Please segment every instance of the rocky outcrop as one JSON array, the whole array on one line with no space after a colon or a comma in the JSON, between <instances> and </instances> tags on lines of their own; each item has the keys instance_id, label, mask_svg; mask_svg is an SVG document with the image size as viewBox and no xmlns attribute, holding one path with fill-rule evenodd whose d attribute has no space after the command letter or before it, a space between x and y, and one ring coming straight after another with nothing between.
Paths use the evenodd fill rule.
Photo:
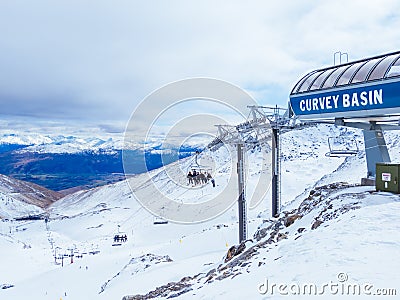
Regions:
<instances>
[{"instance_id":1,"label":"rocky outcrop","mask_svg":"<svg viewBox=\"0 0 400 300\"><path fill-rule=\"evenodd\" d=\"M124 272L133 275L142 272L147 269L157 264L164 263L168 263L173 261L168 255L162 256L157 255L149 253L138 257L132 258L123 268L121 271L116 274L110 279L108 280L101 286L99 294L103 293L111 282L119 276L123 274Z\"/></svg>"},{"instance_id":2,"label":"rocky outcrop","mask_svg":"<svg viewBox=\"0 0 400 300\"><path fill-rule=\"evenodd\" d=\"M323 222L320 220L316 219L314 223L312 224L311 229L313 230L318 228Z\"/></svg>"},{"instance_id":3,"label":"rocky outcrop","mask_svg":"<svg viewBox=\"0 0 400 300\"><path fill-rule=\"evenodd\" d=\"M293 224L296 220L301 218L302 216L298 214L295 214L287 216L284 220L284 224L287 228L288 227Z\"/></svg>"},{"instance_id":4,"label":"rocky outcrop","mask_svg":"<svg viewBox=\"0 0 400 300\"><path fill-rule=\"evenodd\" d=\"M268 220L257 230L253 237L256 242L250 240L234 246L230 247L225 256L223 262L217 267L212 269L206 273L200 273L194 276L185 277L177 282L171 282L165 285L159 287L145 295L125 296L122 300L133 300L150 299L162 297L167 299L176 297L180 295L196 289L201 289L204 285L234 277L250 272L250 267L254 264L259 267L266 265L268 262L264 261L259 255L262 249L267 252L273 244L279 243L292 237L289 235L295 235L294 240L297 240L303 233L307 231L306 227L300 227L296 230L289 232L286 228L293 225L296 221L301 219L306 215L317 210L319 211L312 224L311 229L315 230L323 223L338 217L342 214L354 209L359 208L357 199L363 198L363 194L341 194L339 197L352 197L356 200L346 204L331 204L337 197L331 198L334 193L346 188L354 186L344 183L335 183L319 187L314 188L299 206L299 207L288 212L282 212L280 217ZM281 256L274 259L281 259Z\"/></svg>"},{"instance_id":5,"label":"rocky outcrop","mask_svg":"<svg viewBox=\"0 0 400 300\"><path fill-rule=\"evenodd\" d=\"M179 282L171 282L162 286L158 287L154 290L145 295L124 296L121 300L144 300L157 298L162 297L174 298L178 296L188 292L192 290L190 281L196 278L196 277L186 277L182 278Z\"/></svg>"},{"instance_id":6,"label":"rocky outcrop","mask_svg":"<svg viewBox=\"0 0 400 300\"><path fill-rule=\"evenodd\" d=\"M45 188L39 185L33 183L20 180L10 177L4 175L0 175L0 192L11 197L16 200L35 205L41 208L46 208L53 203L63 197L62 194Z\"/></svg>"}]
</instances>

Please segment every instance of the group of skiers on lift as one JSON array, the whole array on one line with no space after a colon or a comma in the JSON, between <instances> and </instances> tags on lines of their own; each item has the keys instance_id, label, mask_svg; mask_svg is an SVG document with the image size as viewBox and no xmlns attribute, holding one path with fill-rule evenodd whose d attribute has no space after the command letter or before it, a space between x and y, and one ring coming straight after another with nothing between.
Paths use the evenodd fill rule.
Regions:
<instances>
[{"instance_id":1,"label":"group of skiers on lift","mask_svg":"<svg viewBox=\"0 0 400 300\"><path fill-rule=\"evenodd\" d=\"M190 185L190 184L194 185L205 184L211 181L211 182L214 188L215 186L215 182L214 178L212 178L211 174L207 172L204 173L200 171L201 172L199 172L194 169L193 170L188 172L187 176L188 180L188 184Z\"/></svg>"},{"instance_id":2,"label":"group of skiers on lift","mask_svg":"<svg viewBox=\"0 0 400 300\"><path fill-rule=\"evenodd\" d=\"M127 237L126 233L125 235L120 235L118 234L114 236L114 242L127 242Z\"/></svg>"}]
</instances>

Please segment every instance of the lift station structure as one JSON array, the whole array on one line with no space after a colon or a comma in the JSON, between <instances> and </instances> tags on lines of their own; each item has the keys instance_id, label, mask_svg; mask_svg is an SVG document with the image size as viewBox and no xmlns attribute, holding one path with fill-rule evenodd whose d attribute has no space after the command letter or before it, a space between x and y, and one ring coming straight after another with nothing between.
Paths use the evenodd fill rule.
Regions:
<instances>
[{"instance_id":1,"label":"lift station structure","mask_svg":"<svg viewBox=\"0 0 400 300\"><path fill-rule=\"evenodd\" d=\"M376 175L376 163L390 163L390 158L383 133L386 130L400 130L400 51L381 55L311 71L304 76L296 83L291 91L287 110L276 107L250 106L250 118L245 122L236 126L219 125L218 137L210 143L209 148L221 143L237 144L238 160L239 195L238 199L239 207L239 242L246 240L246 209L245 188L243 178L243 161L241 162L244 145L258 143L270 138L272 145L272 216L278 216L280 207L280 170L279 155L280 151L279 142L281 132L309 124L322 123L362 129L363 133L367 165L367 178L374 180Z\"/></svg>"},{"instance_id":2,"label":"lift station structure","mask_svg":"<svg viewBox=\"0 0 400 300\"><path fill-rule=\"evenodd\" d=\"M400 130L400 51L391 53L377 56L310 72L300 79L291 91L289 103L290 116L299 119L302 123L313 122L326 123L362 129L363 133L367 165L367 177L374 178L376 174L376 163L389 163L390 159L383 133L384 130Z\"/></svg>"}]
</instances>

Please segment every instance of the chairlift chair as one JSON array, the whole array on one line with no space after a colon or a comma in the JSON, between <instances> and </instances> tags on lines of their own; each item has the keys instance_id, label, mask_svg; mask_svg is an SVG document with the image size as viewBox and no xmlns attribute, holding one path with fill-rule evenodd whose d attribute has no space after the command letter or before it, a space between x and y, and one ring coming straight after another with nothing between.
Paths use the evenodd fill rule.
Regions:
<instances>
[{"instance_id":1,"label":"chairlift chair","mask_svg":"<svg viewBox=\"0 0 400 300\"><path fill-rule=\"evenodd\" d=\"M330 151L325 154L326 157L346 157L358 154L359 153L359 149L357 141L353 138L346 138L346 141L343 137L338 137L329 137L328 140L329 150ZM345 141L346 142L341 144L346 146L342 147L336 148L336 143L337 145L340 138L343 142L345 140Z\"/></svg>"},{"instance_id":2,"label":"chairlift chair","mask_svg":"<svg viewBox=\"0 0 400 300\"><path fill-rule=\"evenodd\" d=\"M194 159L191 164L190 164L187 170L187 174L190 172L196 171L197 174L204 173L211 173L212 171L212 167L204 165L200 165L198 162L198 155L201 153L198 151L197 150Z\"/></svg>"},{"instance_id":3,"label":"chairlift chair","mask_svg":"<svg viewBox=\"0 0 400 300\"><path fill-rule=\"evenodd\" d=\"M159 225L168 224L168 221L160 217L155 216L153 220L153 224L155 225Z\"/></svg>"},{"instance_id":4,"label":"chairlift chair","mask_svg":"<svg viewBox=\"0 0 400 300\"><path fill-rule=\"evenodd\" d=\"M122 232L119 232L115 234L113 238L113 242L112 246L121 246L123 242L124 243L127 242L127 237L128 237L126 233Z\"/></svg>"}]
</instances>

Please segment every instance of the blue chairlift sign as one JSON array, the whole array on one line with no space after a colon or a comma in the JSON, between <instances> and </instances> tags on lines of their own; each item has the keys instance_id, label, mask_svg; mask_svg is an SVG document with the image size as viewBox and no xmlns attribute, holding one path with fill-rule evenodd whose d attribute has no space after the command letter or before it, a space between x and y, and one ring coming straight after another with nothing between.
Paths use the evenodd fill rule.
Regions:
<instances>
[{"instance_id":1,"label":"blue chairlift sign","mask_svg":"<svg viewBox=\"0 0 400 300\"><path fill-rule=\"evenodd\" d=\"M391 114L400 114L400 81L383 82L381 80L379 84L359 85L357 87L351 86L344 86L341 88L291 95L290 100L290 104L293 111L300 119L313 119L345 117L356 117L383 116Z\"/></svg>"}]
</instances>

